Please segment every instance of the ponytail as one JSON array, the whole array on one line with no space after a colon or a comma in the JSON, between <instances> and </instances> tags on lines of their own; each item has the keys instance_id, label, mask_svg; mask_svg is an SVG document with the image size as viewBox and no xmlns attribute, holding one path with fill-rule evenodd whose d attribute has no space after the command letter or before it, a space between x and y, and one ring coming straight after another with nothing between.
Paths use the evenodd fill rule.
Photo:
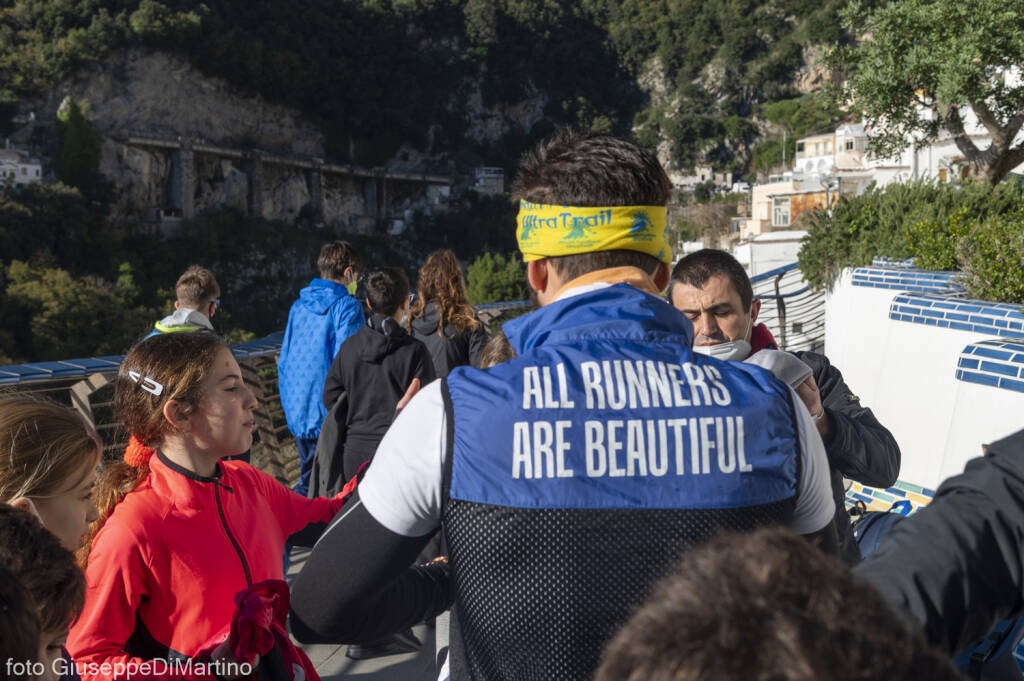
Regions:
<instances>
[{"instance_id":1,"label":"ponytail","mask_svg":"<svg viewBox=\"0 0 1024 681\"><path fill-rule=\"evenodd\" d=\"M99 473L94 493L95 502L98 513L98 517L90 526L86 541L76 554L80 566L85 570L93 541L117 505L147 477L150 471L149 460L155 451L132 436L125 450L122 461L116 461L105 465Z\"/></svg>"}]
</instances>

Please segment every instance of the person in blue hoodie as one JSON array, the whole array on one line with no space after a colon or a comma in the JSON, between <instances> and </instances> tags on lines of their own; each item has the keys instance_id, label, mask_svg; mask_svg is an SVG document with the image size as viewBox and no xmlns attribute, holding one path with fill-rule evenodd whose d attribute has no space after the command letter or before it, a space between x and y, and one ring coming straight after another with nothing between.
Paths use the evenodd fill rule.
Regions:
<instances>
[{"instance_id":1,"label":"person in blue hoodie","mask_svg":"<svg viewBox=\"0 0 1024 681\"><path fill-rule=\"evenodd\" d=\"M291 307L278 363L279 394L289 429L294 436L301 466L300 479L294 490L302 495L306 494L321 426L326 414L321 397L327 373L343 342L360 329L365 321L361 303L352 295L362 267L362 260L351 245L344 241L335 241L322 246L317 263L320 275L301 291L298 299Z\"/></svg>"}]
</instances>

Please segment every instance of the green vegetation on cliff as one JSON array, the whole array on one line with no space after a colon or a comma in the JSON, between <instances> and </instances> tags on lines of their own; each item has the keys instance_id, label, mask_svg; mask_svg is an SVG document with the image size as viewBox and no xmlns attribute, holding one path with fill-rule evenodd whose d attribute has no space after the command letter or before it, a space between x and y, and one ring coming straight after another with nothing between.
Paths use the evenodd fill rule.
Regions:
<instances>
[{"instance_id":1,"label":"green vegetation on cliff","mask_svg":"<svg viewBox=\"0 0 1024 681\"><path fill-rule=\"evenodd\" d=\"M474 162L497 158L510 165L525 146L563 123L623 134L633 130L648 147L667 141L676 164L685 167L701 161L742 170L763 130L753 119L764 103L797 98L792 81L809 45L832 45L842 39L837 11L843 0L436 0L300 0L288 3L226 0L208 4L185 0L8 0L0 5L0 106L53 84L116 48L130 46L169 50L187 56L204 72L224 78L236 86L300 108L326 131L331 157L378 164L404 144ZM544 103L543 116L531 127L512 131L483 147L467 137L467 114L477 94L483 107L498 109L535 97ZM637 81L654 94L647 97Z\"/></svg>"}]
</instances>

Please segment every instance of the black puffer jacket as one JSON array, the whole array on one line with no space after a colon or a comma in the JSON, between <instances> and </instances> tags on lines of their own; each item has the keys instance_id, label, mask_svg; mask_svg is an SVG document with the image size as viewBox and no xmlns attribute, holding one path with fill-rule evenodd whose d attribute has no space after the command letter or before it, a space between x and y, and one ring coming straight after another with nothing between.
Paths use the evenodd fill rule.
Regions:
<instances>
[{"instance_id":1,"label":"black puffer jacket","mask_svg":"<svg viewBox=\"0 0 1024 681\"><path fill-rule=\"evenodd\" d=\"M840 555L847 564L852 565L859 561L860 553L852 532L851 522L845 507L844 477L869 486L885 488L894 484L899 474L901 459L899 447L889 430L876 419L870 409L861 405L858 398L847 386L840 371L832 365L824 355L805 351L793 353L811 368L820 393L822 405L829 417L831 429L829 436L824 442L830 466L832 488L837 508L835 521L840 547Z\"/></svg>"},{"instance_id":2,"label":"black puffer jacket","mask_svg":"<svg viewBox=\"0 0 1024 681\"><path fill-rule=\"evenodd\" d=\"M412 337L392 318L376 314L369 318L361 329L343 343L328 372L323 391L324 404L330 410L344 392L348 396L346 414L337 414L345 452L345 479L351 478L362 462L369 459L394 418L395 407L415 377L424 385L435 379L435 371L427 348ZM356 469L350 470L350 458Z\"/></svg>"},{"instance_id":3,"label":"black puffer jacket","mask_svg":"<svg viewBox=\"0 0 1024 681\"><path fill-rule=\"evenodd\" d=\"M426 305L422 315L413 319L411 323L412 336L425 344L429 350L438 377L445 377L453 369L459 366L468 365L479 368L480 356L488 340L487 328L483 323L479 323L476 330L460 332L453 324L446 324L442 330L442 334L438 332L440 317L435 301L431 300Z\"/></svg>"},{"instance_id":4,"label":"black puffer jacket","mask_svg":"<svg viewBox=\"0 0 1024 681\"><path fill-rule=\"evenodd\" d=\"M989 445L985 457L969 460L964 472L941 483L931 504L896 525L881 543L880 549L855 568L855 572L875 586L895 609L922 627L928 641L953 654L987 634L997 620L1024 616L1024 484L1024 430Z\"/></svg>"}]
</instances>

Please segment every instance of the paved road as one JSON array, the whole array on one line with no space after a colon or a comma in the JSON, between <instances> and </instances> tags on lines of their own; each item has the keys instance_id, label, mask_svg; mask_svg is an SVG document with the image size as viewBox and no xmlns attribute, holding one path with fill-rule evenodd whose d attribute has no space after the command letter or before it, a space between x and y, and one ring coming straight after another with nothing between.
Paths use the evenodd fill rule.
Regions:
<instances>
[{"instance_id":1,"label":"paved road","mask_svg":"<svg viewBox=\"0 0 1024 681\"><path fill-rule=\"evenodd\" d=\"M421 652L389 656L367 660L352 660L345 656L346 645L306 645L302 646L324 681L346 681L350 680L371 681L436 681L435 660L436 647L435 630L422 625L414 628L414 633L424 643ZM308 555L308 550L294 549L288 575L289 581L297 574ZM442 625L438 628L444 636L447 629Z\"/></svg>"}]
</instances>

